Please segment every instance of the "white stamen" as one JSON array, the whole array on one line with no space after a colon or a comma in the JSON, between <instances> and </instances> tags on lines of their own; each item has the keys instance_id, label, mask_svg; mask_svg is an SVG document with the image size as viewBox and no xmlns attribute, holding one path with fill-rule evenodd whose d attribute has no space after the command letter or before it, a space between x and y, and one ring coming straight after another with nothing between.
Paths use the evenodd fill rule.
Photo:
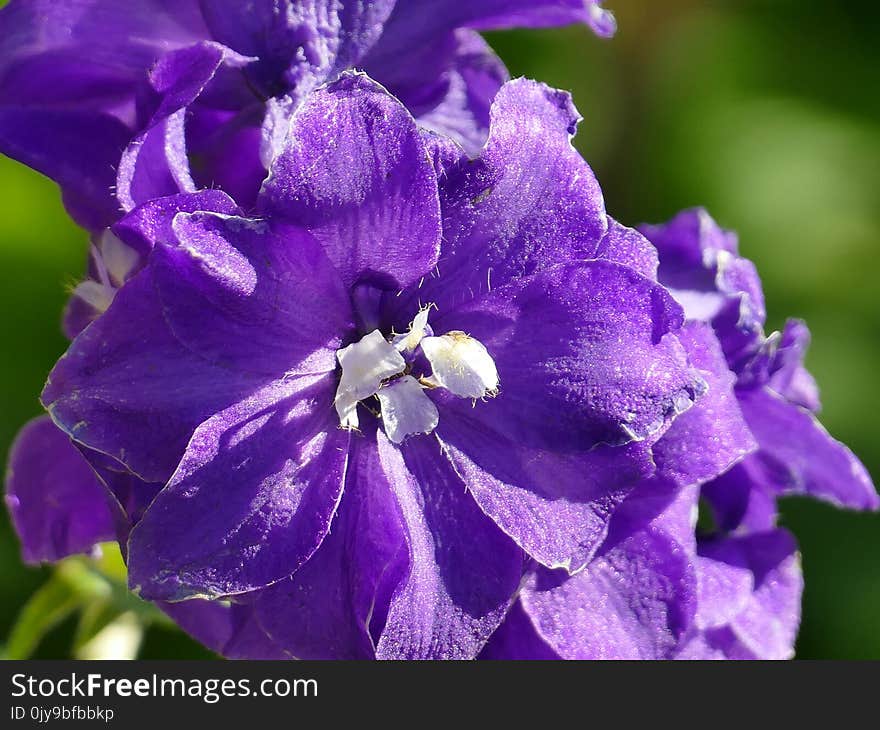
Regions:
<instances>
[{"instance_id":1,"label":"white stamen","mask_svg":"<svg viewBox=\"0 0 880 730\"><path fill-rule=\"evenodd\" d=\"M123 242L108 229L102 233L98 243L99 251L111 283L116 288L120 288L126 281L129 276L140 261L140 254L135 250Z\"/></svg>"},{"instance_id":2,"label":"white stamen","mask_svg":"<svg viewBox=\"0 0 880 730\"><path fill-rule=\"evenodd\" d=\"M140 261L140 254L124 243L106 228L91 248L91 255L95 268L96 279L87 279L76 286L72 294L84 301L99 314L103 314L110 306L118 289L122 287Z\"/></svg>"},{"instance_id":3,"label":"white stamen","mask_svg":"<svg viewBox=\"0 0 880 730\"><path fill-rule=\"evenodd\" d=\"M412 434L427 434L435 429L439 421L438 409L424 388L441 387L460 397L478 399L497 394L499 379L494 361L482 343L462 332L453 331L436 338L427 322L431 305L418 311L406 334L397 336L389 343L378 329L336 353L342 372L334 403L342 428L355 430L359 424L357 407L360 402L375 395L379 402L385 432L392 443L400 444ZM418 371L425 361L413 355L420 347L434 371L429 375Z\"/></svg>"},{"instance_id":4,"label":"white stamen","mask_svg":"<svg viewBox=\"0 0 880 730\"><path fill-rule=\"evenodd\" d=\"M440 337L426 337L421 342L422 350L432 366L433 374L429 381L461 397L477 399L496 394L499 382L498 374L494 361L482 343L462 332L453 331Z\"/></svg>"},{"instance_id":5,"label":"white stamen","mask_svg":"<svg viewBox=\"0 0 880 730\"><path fill-rule=\"evenodd\" d=\"M81 299L85 302L97 312L102 315L109 307L112 302L117 290L111 286L103 284L93 280L86 280L77 285L73 291L73 295Z\"/></svg>"},{"instance_id":6,"label":"white stamen","mask_svg":"<svg viewBox=\"0 0 880 730\"><path fill-rule=\"evenodd\" d=\"M382 381L400 373L407 367L404 359L394 347L386 341L379 330L375 330L358 341L338 351L337 358L342 368L342 373L334 404L343 428L356 428L358 424L356 406L358 402L375 394L382 385Z\"/></svg>"},{"instance_id":7,"label":"white stamen","mask_svg":"<svg viewBox=\"0 0 880 730\"><path fill-rule=\"evenodd\" d=\"M433 334L427 324L430 310L430 305L420 310L410 325L408 332L402 335L397 335L391 342L397 350L401 352L412 352L417 348L424 337Z\"/></svg>"},{"instance_id":8,"label":"white stamen","mask_svg":"<svg viewBox=\"0 0 880 730\"><path fill-rule=\"evenodd\" d=\"M380 389L377 394L380 403L385 433L394 444L401 444L408 435L431 433L439 422L439 414L436 406L425 393L421 385L411 376L407 375L391 382Z\"/></svg>"}]
</instances>

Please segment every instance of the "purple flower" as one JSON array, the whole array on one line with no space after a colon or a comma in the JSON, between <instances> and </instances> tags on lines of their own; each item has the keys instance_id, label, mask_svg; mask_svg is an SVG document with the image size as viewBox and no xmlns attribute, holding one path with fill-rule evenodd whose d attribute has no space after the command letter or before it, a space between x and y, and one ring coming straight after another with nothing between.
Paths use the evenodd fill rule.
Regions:
<instances>
[{"instance_id":1,"label":"purple flower","mask_svg":"<svg viewBox=\"0 0 880 730\"><path fill-rule=\"evenodd\" d=\"M28 562L55 561L72 554L91 551L98 542L115 539L116 535L106 493L98 482L93 471L67 436L55 426L47 416L41 416L28 423L19 433L11 448L6 479L6 503L16 531L21 538L23 558Z\"/></svg>"},{"instance_id":2,"label":"purple flower","mask_svg":"<svg viewBox=\"0 0 880 730\"><path fill-rule=\"evenodd\" d=\"M684 490L663 513L647 526L621 539L613 524L610 536L593 561L581 572L571 576L562 571L550 571L542 567L535 567L526 578L518 598L502 625L491 638L480 657L486 659L670 659L676 656L693 623L697 600L697 587L693 555L687 543L693 541L693 525L690 514L693 490Z\"/></svg>"},{"instance_id":3,"label":"purple flower","mask_svg":"<svg viewBox=\"0 0 880 730\"><path fill-rule=\"evenodd\" d=\"M853 509L878 509L880 500L863 466L846 447L829 436L814 417L819 405L817 385L802 364L810 334L803 323L791 320L782 332L764 336L764 297L754 264L738 255L736 235L720 229L704 210L689 210L664 225L639 228L657 246L659 279L682 305L688 320L678 337L709 387L706 395L677 419L653 447L657 471L631 492L612 518L607 539L585 571L574 576L540 567L533 568L512 610L482 653L485 658L527 658L783 659L793 657L803 583L795 538L776 526L778 497L799 493ZM717 528L710 532L695 531L699 497L708 505Z\"/></svg>"},{"instance_id":4,"label":"purple flower","mask_svg":"<svg viewBox=\"0 0 880 730\"><path fill-rule=\"evenodd\" d=\"M578 119L568 96L530 82L509 82L494 101L489 142L475 161L421 132L401 104L363 75L347 75L308 96L259 196L259 218L155 202L137 210L119 224L155 242L145 265L116 292L108 309L78 336L52 373L42 398L56 423L105 468L125 469L146 484L167 482L136 520L127 543L131 584L147 599L171 602L181 624L218 626L203 641L232 655L363 657L473 657L504 618L529 564L585 573L609 556L603 545L628 498L655 470L651 448L706 389L705 378L691 366L679 332L682 310L651 276L651 249L643 237L608 221L595 177L569 143ZM257 625L264 632L251 653L235 643ZM620 551L647 550L622 540Z\"/></svg>"},{"instance_id":5,"label":"purple flower","mask_svg":"<svg viewBox=\"0 0 880 730\"><path fill-rule=\"evenodd\" d=\"M696 508L696 489L680 491L678 498L650 525L605 549L583 572L572 577L538 568L527 578L518 599L480 656L486 659L791 659L800 616L800 602L803 583L795 541L785 530L775 529L741 536L721 535L695 540L692 516Z\"/></svg>"},{"instance_id":6,"label":"purple flower","mask_svg":"<svg viewBox=\"0 0 880 730\"><path fill-rule=\"evenodd\" d=\"M614 32L613 17L594 0L475 0L466 3L441 0L302 1L150 0L122 3L111 0L14 0L0 11L0 151L48 175L61 185L68 210L81 225L96 232L139 204L160 196L212 187L229 191L242 205L250 206L304 96L348 67L364 68L400 98L426 127L449 134L476 153L487 133L489 104L508 73L475 30L525 26L535 27L580 22L607 36Z\"/></svg>"},{"instance_id":7,"label":"purple flower","mask_svg":"<svg viewBox=\"0 0 880 730\"><path fill-rule=\"evenodd\" d=\"M93 233L87 279L75 288L63 320L72 345L50 374L42 399L50 415L28 423L12 448L6 498L27 561L55 560L116 538L128 563L130 585L208 647L230 658L787 658L793 654L803 586L795 539L777 526L777 497L800 493L856 509L877 509L880 501L861 462L819 425L817 385L802 363L810 332L796 320L768 337L763 293L755 267L704 211L686 211L665 225L628 229L609 217L592 171L570 146L579 118L567 94L524 80L511 82L476 30L586 22L602 36L613 32L613 18L595 2L476 2L253 3L144 1L122 11L101 0L63 4L19 1L0 12L12 32L0 41L0 148L59 180L71 213ZM699 509L710 510L714 528L697 528Z\"/></svg>"},{"instance_id":8,"label":"purple flower","mask_svg":"<svg viewBox=\"0 0 880 730\"><path fill-rule=\"evenodd\" d=\"M678 655L684 659L790 659L794 654L794 644L798 628L803 580L795 539L784 529L771 529L750 534L711 537L700 540L696 564L698 595L694 626Z\"/></svg>"},{"instance_id":9,"label":"purple flower","mask_svg":"<svg viewBox=\"0 0 880 730\"><path fill-rule=\"evenodd\" d=\"M641 229L659 248L661 280L674 288L689 317L710 322L724 348L731 371L736 377L736 397L758 449L716 479L704 484L701 492L718 527L717 533L702 536L698 543L697 571L701 588L695 636L683 652L688 658L790 658L799 620L802 580L795 542L787 532L776 528L776 500L781 496L801 493L845 508L877 510L880 500L864 467L846 446L832 438L818 421L819 399L815 381L802 364L810 336L805 323L789 320L782 333L764 334L765 310L760 282L752 263L738 255L736 236L719 228L703 209L683 212L665 226L645 226Z\"/></svg>"},{"instance_id":10,"label":"purple flower","mask_svg":"<svg viewBox=\"0 0 880 730\"><path fill-rule=\"evenodd\" d=\"M768 529L775 525L775 498L800 493L853 509L878 509L880 500L864 467L848 448L831 437L818 422L819 398L815 382L802 363L810 339L805 323L789 319L781 333L764 334L765 314L763 293L754 265L738 255L735 235L719 228L704 210L689 210L662 226L642 226L642 231L656 245L660 255L660 278L683 305L688 318L710 323L724 349L729 368L736 378L735 393L744 418L758 445L757 452L705 487L704 494L711 504L719 526L728 531Z\"/></svg>"}]
</instances>

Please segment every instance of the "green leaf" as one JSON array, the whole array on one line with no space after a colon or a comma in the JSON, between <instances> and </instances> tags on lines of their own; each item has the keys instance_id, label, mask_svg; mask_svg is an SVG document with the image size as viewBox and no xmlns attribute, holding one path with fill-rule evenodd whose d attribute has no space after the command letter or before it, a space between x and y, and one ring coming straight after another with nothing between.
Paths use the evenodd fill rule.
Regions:
<instances>
[{"instance_id":1,"label":"green leaf","mask_svg":"<svg viewBox=\"0 0 880 730\"><path fill-rule=\"evenodd\" d=\"M98 601L82 607L80 618L73 641L73 652L77 652L105 628L120 616L121 612L118 606L109 601L104 602Z\"/></svg>"},{"instance_id":2,"label":"green leaf","mask_svg":"<svg viewBox=\"0 0 880 730\"><path fill-rule=\"evenodd\" d=\"M154 606L129 592L126 583L126 570L116 544L103 544L99 557L74 556L59 562L47 582L34 593L22 609L11 631L2 655L8 659L23 659L31 656L44 637L63 621L79 611L80 617L72 647L74 653L80 652L105 629L119 622L130 634L139 625L142 629L153 624L172 625L171 620Z\"/></svg>"},{"instance_id":3,"label":"green leaf","mask_svg":"<svg viewBox=\"0 0 880 730\"><path fill-rule=\"evenodd\" d=\"M6 659L26 659L31 655L45 635L74 612L81 604L82 599L63 576L56 573L40 588L31 597L23 607L10 633L4 653Z\"/></svg>"}]
</instances>

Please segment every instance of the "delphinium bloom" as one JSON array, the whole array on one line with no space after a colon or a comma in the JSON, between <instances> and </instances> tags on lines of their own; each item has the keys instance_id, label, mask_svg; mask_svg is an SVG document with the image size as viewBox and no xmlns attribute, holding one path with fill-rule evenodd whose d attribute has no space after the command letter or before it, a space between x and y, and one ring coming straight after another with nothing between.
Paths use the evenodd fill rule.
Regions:
<instances>
[{"instance_id":1,"label":"delphinium bloom","mask_svg":"<svg viewBox=\"0 0 880 730\"><path fill-rule=\"evenodd\" d=\"M202 200L198 213L160 199L137 209L121 223L154 243L142 268L116 291L108 309L79 335L51 374L42 398L56 423L74 439L112 491L124 473L154 492L142 514L128 516L126 551L131 585L145 598L162 602L184 627L230 656L451 658L475 656L508 612L529 564L575 572L588 570L626 498L656 470L652 447L707 390L679 337L683 311L649 273L653 251L645 239L609 220L594 175L569 143L578 118L567 95L527 81L508 83L494 101L490 139L476 160L446 140L422 134L403 106L365 76L347 75L308 96L260 194L257 219Z\"/></svg>"},{"instance_id":2,"label":"delphinium bloom","mask_svg":"<svg viewBox=\"0 0 880 730\"><path fill-rule=\"evenodd\" d=\"M533 27L585 23L601 36L614 34L614 18L594 0L493 1L461 3L438 0L314 2L264 1L249 4L222 0L138 0L121 4L112 0L12 0L0 13L0 151L54 178L61 186L67 208L76 221L92 232L87 279L74 289L63 324L70 338L106 309L117 288L139 269L149 248L144 236L110 234L106 228L140 203L171 194L206 188L227 189L245 209L252 207L257 190L299 104L312 89L351 66L365 67L409 106L423 127L448 133L475 153L486 137L490 102L508 74L476 30L522 26ZM20 452L48 452L64 444L63 438L41 427L25 430L17 446Z\"/></svg>"},{"instance_id":3,"label":"delphinium bloom","mask_svg":"<svg viewBox=\"0 0 880 730\"><path fill-rule=\"evenodd\" d=\"M847 447L834 439L823 429L816 416L821 407L817 385L802 363L811 338L804 322L789 319L781 332L764 335L766 315L763 292L754 264L738 254L736 235L719 227L704 210L688 210L663 226L642 226L643 231L657 247L660 255L660 279L684 306L688 318L710 322L723 348L730 369L736 377L736 396L749 427L758 442L759 451L726 474L724 483L708 486L705 493L720 527L731 532L741 525L758 530L773 524L776 496L799 494L822 499L838 506L853 509L876 509L879 499L863 466Z\"/></svg>"},{"instance_id":4,"label":"delphinium bloom","mask_svg":"<svg viewBox=\"0 0 880 730\"><path fill-rule=\"evenodd\" d=\"M48 175L61 185L68 211L84 227L99 232L137 204L162 195L219 187L231 193L241 205L249 207L302 99L316 87L352 67L365 69L408 105L423 126L452 135L475 153L487 132L489 104L508 73L479 35L477 30L585 23L605 37L614 33L613 17L594 0L261 0L249 3L226 0L12 0L0 13L0 151Z\"/></svg>"},{"instance_id":5,"label":"delphinium bloom","mask_svg":"<svg viewBox=\"0 0 880 730\"><path fill-rule=\"evenodd\" d=\"M231 3L220 0L140 0L136 2L12 0L0 13L0 150L51 176L61 185L68 211L93 234L86 280L74 288L64 319L64 332L71 338L106 310L121 285L141 269L154 235L133 224L112 233L105 228L143 201L201 187L223 187L249 208L299 101L318 85L350 66L367 67L412 108L423 127L445 131L475 151L486 137L489 104L508 73L476 32L483 29L585 23L603 37L614 33L613 17L595 2L561 0L454 3L437 0L357 2L283 2ZM43 417L23 428L11 454L8 501L30 560L57 559L66 540L91 522L103 526L95 535L106 537L106 520L89 507L101 501L101 486L95 482L81 500L82 510L58 511L53 505L74 506L53 470L66 468L76 489L90 480L91 472L73 445ZM141 512L160 485L145 486L110 463L102 471L103 478L116 484L128 511ZM22 524L52 506L54 547ZM231 212L231 202L185 195L180 210L188 205ZM116 516L124 545L126 519ZM67 546L80 550L80 539Z\"/></svg>"},{"instance_id":6,"label":"delphinium bloom","mask_svg":"<svg viewBox=\"0 0 880 730\"><path fill-rule=\"evenodd\" d=\"M765 335L765 304L755 265L738 254L737 236L720 228L704 210L686 210L665 225L640 227L659 252L659 278L682 305L688 318L681 339L714 392L681 417L654 447L658 470L649 482L634 490L613 520L606 549L579 577L537 568L529 578L509 616L483 654L491 658L625 657L622 643L608 638L633 637L628 653L657 658L781 659L793 656L803 583L795 537L777 525L777 498L797 493L851 509L878 509L880 500L864 467L847 447L832 438L815 419L819 406L817 385L802 363L810 336L803 322L789 320L782 332ZM723 411L732 425L740 412L741 426L713 444L703 424ZM699 497L715 526L695 531ZM672 486L671 499L664 499L657 477ZM608 598L622 608L611 614L617 621L608 624ZM715 458L726 453L733 458L727 466Z\"/></svg>"},{"instance_id":7,"label":"delphinium bloom","mask_svg":"<svg viewBox=\"0 0 880 730\"><path fill-rule=\"evenodd\" d=\"M788 495L809 496L848 509L877 510L880 500L865 468L848 448L830 436L815 417L820 407L817 385L802 363L809 343L809 331L803 322L789 319L782 331L764 335L766 314L763 293L754 264L739 256L736 235L721 229L704 210L688 210L663 226L643 226L642 231L657 245L661 261L660 276L681 303L689 317L712 323L734 377L736 398L758 449L718 478L704 485L701 494L716 527L698 539L698 573L702 575L700 632L686 649L688 657L781 658L791 656L799 618L802 581L794 538L777 526L777 498Z\"/></svg>"},{"instance_id":8,"label":"delphinium bloom","mask_svg":"<svg viewBox=\"0 0 880 730\"><path fill-rule=\"evenodd\" d=\"M567 95L523 80L501 86L506 73L472 29L587 21L602 35L614 29L598 2L438 2L259 3L248 11L223 2L136 4L124 13L106 3L12 3L4 12L18 30L0 42L11 60L0 69L0 143L63 183L68 208L94 233L87 279L75 288L63 324L73 344L51 374L43 398L51 415L28 424L12 448L6 498L27 560L55 560L115 537L127 559L132 587L207 645L228 657L431 658L774 658L790 656L797 627L802 583L794 538L776 526L776 496L800 492L854 508L876 508L877 495L857 459L817 424L817 388L801 362L809 334L800 322L765 337L763 296L753 265L737 255L735 239L699 211L688 211L665 226L629 230L607 216L593 173L569 145L578 118ZM70 98L36 93L33 78L56 78L63 72ZM103 50L78 70L63 62L90 42ZM715 518L711 533L695 527L700 498ZM365 76L343 71L350 65L367 67L397 98Z\"/></svg>"}]
</instances>

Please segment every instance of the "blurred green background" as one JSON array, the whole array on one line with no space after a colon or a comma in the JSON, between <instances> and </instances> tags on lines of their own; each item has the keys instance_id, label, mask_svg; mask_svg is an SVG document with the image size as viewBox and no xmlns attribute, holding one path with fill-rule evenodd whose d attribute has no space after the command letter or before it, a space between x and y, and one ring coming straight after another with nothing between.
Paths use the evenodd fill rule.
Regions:
<instances>
[{"instance_id":1,"label":"blurred green background","mask_svg":"<svg viewBox=\"0 0 880 730\"><path fill-rule=\"evenodd\" d=\"M742 251L757 263L765 282L771 327L779 327L788 315L807 319L815 336L807 363L822 386L825 425L859 454L873 475L880 480L880 390L877 385L880 360L880 310L877 285L880 244L880 3L810 0L606 0L617 15L621 31L613 41L599 41L582 28L490 34L490 41L515 75L526 75L572 91L584 119L576 142L596 171L605 191L609 211L625 223L664 221L681 208L704 204L722 225L739 231ZM40 410L36 399L48 370L66 346L57 326L67 287L83 272L86 236L66 219L53 184L5 158L0 158L0 340L5 344L0 363L0 455L4 459L17 428ZM800 499L783 504L783 521L800 539L806 582L803 623L797 650L799 658L880 658L880 516L847 513ZM0 527L0 637L6 636L22 606L51 573L21 565L15 540L4 513ZM208 653L160 621L148 629L140 657L201 657ZM36 653L37 657L67 656L77 622L63 613Z\"/></svg>"}]
</instances>

